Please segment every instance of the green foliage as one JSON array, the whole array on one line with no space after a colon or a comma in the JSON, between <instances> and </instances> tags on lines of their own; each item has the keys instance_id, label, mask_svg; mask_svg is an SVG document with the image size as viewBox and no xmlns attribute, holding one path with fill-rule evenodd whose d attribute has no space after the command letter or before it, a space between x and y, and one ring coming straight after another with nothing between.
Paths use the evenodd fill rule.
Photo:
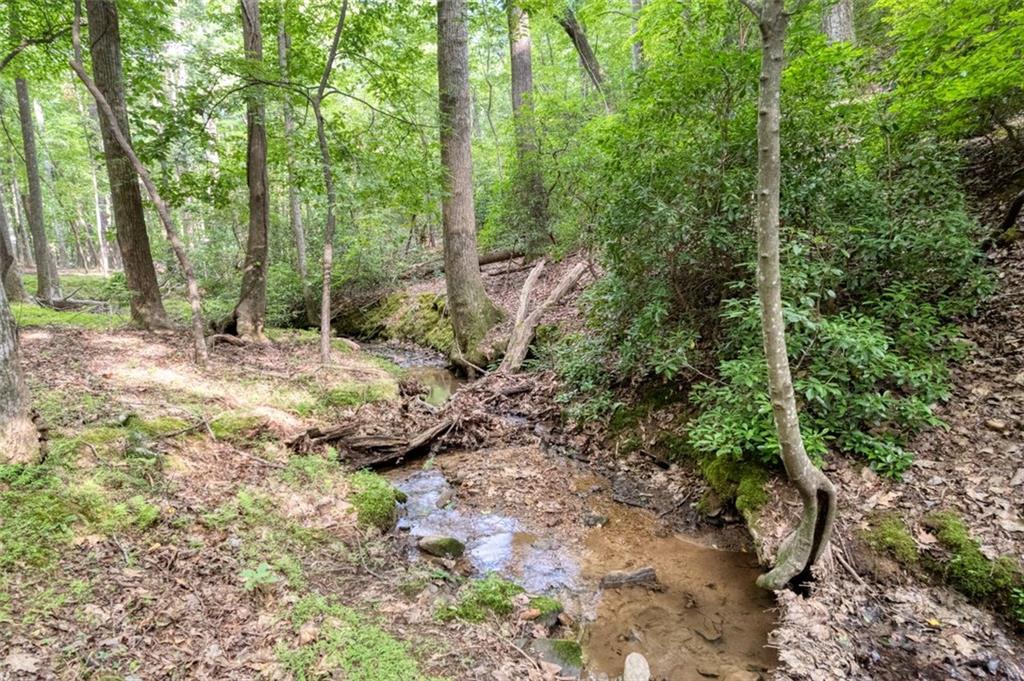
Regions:
<instances>
[{"instance_id":1,"label":"green foliage","mask_svg":"<svg viewBox=\"0 0 1024 681\"><path fill-rule=\"evenodd\" d=\"M285 468L280 474L282 480L297 488L306 488L312 486L325 490L329 489L338 477L341 469L337 462L317 455L310 455L306 456L291 456Z\"/></svg>"},{"instance_id":2,"label":"green foliage","mask_svg":"<svg viewBox=\"0 0 1024 681\"><path fill-rule=\"evenodd\" d=\"M385 379L373 382L356 382L337 384L325 389L320 400L321 405L326 408L335 407L347 407L397 398L398 394L397 383L392 380Z\"/></svg>"},{"instance_id":3,"label":"green foliage","mask_svg":"<svg viewBox=\"0 0 1024 681\"><path fill-rule=\"evenodd\" d=\"M492 573L481 579L469 581L462 589L456 603L442 606L436 613L436 617L442 621L457 619L473 622L480 622L492 614L500 616L511 614L514 607L512 598L524 591L521 587Z\"/></svg>"},{"instance_id":4,"label":"green foliage","mask_svg":"<svg viewBox=\"0 0 1024 681\"><path fill-rule=\"evenodd\" d=\"M709 457L700 461L701 469L711 488L723 501L732 501L738 510L746 516L756 513L768 500L764 487L768 479L768 471L760 465L744 462L731 460L725 457Z\"/></svg>"},{"instance_id":5,"label":"green foliage","mask_svg":"<svg viewBox=\"0 0 1024 681\"><path fill-rule=\"evenodd\" d=\"M124 314L106 314L76 310L57 310L28 303L18 303L14 302L9 305L20 328L47 327L76 328L93 330L108 331L125 327L129 322L128 316Z\"/></svg>"},{"instance_id":6,"label":"green foliage","mask_svg":"<svg viewBox=\"0 0 1024 681\"><path fill-rule=\"evenodd\" d=\"M250 592L270 587L279 582L280 578L269 564L264 562L253 568L245 569L241 571L240 576L245 590Z\"/></svg>"},{"instance_id":7,"label":"green foliage","mask_svg":"<svg viewBox=\"0 0 1024 681\"><path fill-rule=\"evenodd\" d=\"M874 520L869 529L865 531L864 538L869 545L876 550L886 553L904 565L912 566L918 562L918 552L916 543L908 530L904 521L898 516L894 514L886 514Z\"/></svg>"},{"instance_id":8,"label":"green foliage","mask_svg":"<svg viewBox=\"0 0 1024 681\"><path fill-rule=\"evenodd\" d=\"M291 621L296 633L309 623L316 627L315 638L310 642L295 648L282 643L277 650L278 658L296 681L307 681L327 675L338 675L352 681L430 681L420 670L407 645L359 613L324 596L307 595L294 604Z\"/></svg>"},{"instance_id":9,"label":"green foliage","mask_svg":"<svg viewBox=\"0 0 1024 681\"><path fill-rule=\"evenodd\" d=\"M386 479L368 470L362 470L353 474L349 480L353 493L350 500L356 511L359 523L365 526L375 527L383 531L390 529L395 520L395 508L397 501L396 490Z\"/></svg>"}]
</instances>

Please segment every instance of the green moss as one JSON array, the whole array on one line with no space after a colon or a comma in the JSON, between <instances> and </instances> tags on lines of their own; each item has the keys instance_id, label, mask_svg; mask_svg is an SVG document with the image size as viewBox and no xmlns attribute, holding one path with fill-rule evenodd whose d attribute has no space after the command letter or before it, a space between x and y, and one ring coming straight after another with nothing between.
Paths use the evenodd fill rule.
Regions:
<instances>
[{"instance_id":1,"label":"green moss","mask_svg":"<svg viewBox=\"0 0 1024 681\"><path fill-rule=\"evenodd\" d=\"M540 596L530 599L529 606L540 611L542 617L552 615L560 614L563 610L562 604L557 600L548 596Z\"/></svg>"},{"instance_id":2,"label":"green moss","mask_svg":"<svg viewBox=\"0 0 1024 681\"><path fill-rule=\"evenodd\" d=\"M979 542L972 537L962 519L953 512L945 511L932 514L926 520L942 547L948 551L948 556L929 557L926 564L932 570L940 575L951 585L976 602L989 605L1015 623L1018 628L1024 629L1024 573L1018 559L1011 556L1003 556L995 560L988 559L981 551Z\"/></svg>"},{"instance_id":3,"label":"green moss","mask_svg":"<svg viewBox=\"0 0 1024 681\"><path fill-rule=\"evenodd\" d=\"M724 457L714 457L701 461L700 467L712 490L724 501L732 501L738 510L748 518L757 512L768 500L764 487L768 479L768 472L759 465L746 462L737 462Z\"/></svg>"},{"instance_id":4,"label":"green moss","mask_svg":"<svg viewBox=\"0 0 1024 681\"><path fill-rule=\"evenodd\" d=\"M167 416L143 420L137 420L134 427L147 436L156 437L164 436L187 429L190 424L185 420L180 418Z\"/></svg>"},{"instance_id":5,"label":"green moss","mask_svg":"<svg viewBox=\"0 0 1024 681\"><path fill-rule=\"evenodd\" d=\"M446 605L439 609L435 616L442 621L460 619L473 622L483 621L489 614L508 615L514 610L513 598L524 591L521 587L492 573L482 579L469 581L463 588L456 603L451 605Z\"/></svg>"},{"instance_id":6,"label":"green moss","mask_svg":"<svg viewBox=\"0 0 1024 681\"><path fill-rule=\"evenodd\" d=\"M580 668L583 664L583 658L581 646L575 640L559 639L551 640L551 649L559 662L570 667Z\"/></svg>"},{"instance_id":7,"label":"green moss","mask_svg":"<svg viewBox=\"0 0 1024 681\"><path fill-rule=\"evenodd\" d=\"M103 314L85 311L61 310L56 310L29 303L21 303L11 302L11 309L20 328L49 327L76 328L98 330L112 330L125 327L129 324L129 319L126 315L118 314Z\"/></svg>"},{"instance_id":8,"label":"green moss","mask_svg":"<svg viewBox=\"0 0 1024 681\"><path fill-rule=\"evenodd\" d=\"M874 521L869 529L864 532L864 539L873 549L887 554L901 563L911 565L918 563L918 553L916 543L910 533L902 519L895 515L889 514L878 518Z\"/></svg>"},{"instance_id":9,"label":"green moss","mask_svg":"<svg viewBox=\"0 0 1024 681\"><path fill-rule=\"evenodd\" d=\"M409 646L353 610L322 596L310 595L299 600L293 608L291 620L296 633L309 623L317 624L316 638L303 646L280 645L277 651L278 659L297 681L304 681L325 676L343 678L349 681L428 681L411 654Z\"/></svg>"},{"instance_id":10,"label":"green moss","mask_svg":"<svg viewBox=\"0 0 1024 681\"><path fill-rule=\"evenodd\" d=\"M225 412L214 418L210 423L210 429L217 438L232 441L247 439L262 423L260 417L250 414L235 412Z\"/></svg>"},{"instance_id":11,"label":"green moss","mask_svg":"<svg viewBox=\"0 0 1024 681\"><path fill-rule=\"evenodd\" d=\"M320 401L324 407L338 407L357 406L362 404L388 400L397 398L398 394L397 382L390 380L381 380L368 383L355 382L339 384L331 387L323 392Z\"/></svg>"},{"instance_id":12,"label":"green moss","mask_svg":"<svg viewBox=\"0 0 1024 681\"><path fill-rule=\"evenodd\" d=\"M395 520L395 507L397 502L396 491L386 479L368 470L362 470L357 472L350 477L350 482L353 492L351 502L356 511L358 520L361 525L375 527L383 531L390 529Z\"/></svg>"},{"instance_id":13,"label":"green moss","mask_svg":"<svg viewBox=\"0 0 1024 681\"><path fill-rule=\"evenodd\" d=\"M341 468L337 462L317 455L295 456L290 457L285 469L280 473L280 478L286 483L295 487L304 488L312 485L324 490L330 488L338 478Z\"/></svg>"},{"instance_id":14,"label":"green moss","mask_svg":"<svg viewBox=\"0 0 1024 681\"><path fill-rule=\"evenodd\" d=\"M427 293L412 295L402 292L394 292L368 308L353 310L339 317L336 323L340 332L364 338L381 338L407 341L435 349L445 354L449 353L454 344L454 336L450 322L445 313L446 300L444 296Z\"/></svg>"}]
</instances>

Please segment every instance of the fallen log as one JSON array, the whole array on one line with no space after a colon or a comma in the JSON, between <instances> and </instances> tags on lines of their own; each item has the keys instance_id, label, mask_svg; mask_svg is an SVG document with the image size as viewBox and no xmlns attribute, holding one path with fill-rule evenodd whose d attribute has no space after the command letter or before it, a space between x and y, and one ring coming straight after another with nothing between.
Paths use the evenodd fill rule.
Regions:
<instances>
[{"instance_id":1,"label":"fallen log","mask_svg":"<svg viewBox=\"0 0 1024 681\"><path fill-rule=\"evenodd\" d=\"M396 464L407 458L428 453L435 442L455 424L451 418L445 418L410 439L384 434L367 434L359 432L355 424L346 424L324 429L313 427L286 443L295 452L304 454L326 445L331 445L337 449L339 460L354 468L375 468Z\"/></svg>"},{"instance_id":2,"label":"fallen log","mask_svg":"<svg viewBox=\"0 0 1024 681\"><path fill-rule=\"evenodd\" d=\"M482 267L488 265L513 259L524 256L524 252L513 249L505 249L479 255L479 266ZM444 264L443 260L437 260L414 266L405 272L401 277L403 279L413 279L421 277L434 272L444 272Z\"/></svg>"},{"instance_id":3,"label":"fallen log","mask_svg":"<svg viewBox=\"0 0 1024 681\"><path fill-rule=\"evenodd\" d=\"M655 569L649 566L645 566L636 570L630 571L613 571L604 576L600 581L599 585L601 589L620 588L624 587L641 586L649 588L660 588Z\"/></svg>"},{"instance_id":4,"label":"fallen log","mask_svg":"<svg viewBox=\"0 0 1024 681\"><path fill-rule=\"evenodd\" d=\"M504 357L499 369L500 372L512 373L518 370L524 361L538 325L545 312L559 302L575 285L586 270L586 263L579 262L565 274L556 287L543 302L527 314L530 297L545 264L542 259L534 268L528 276L521 292L520 299L515 322Z\"/></svg>"}]
</instances>

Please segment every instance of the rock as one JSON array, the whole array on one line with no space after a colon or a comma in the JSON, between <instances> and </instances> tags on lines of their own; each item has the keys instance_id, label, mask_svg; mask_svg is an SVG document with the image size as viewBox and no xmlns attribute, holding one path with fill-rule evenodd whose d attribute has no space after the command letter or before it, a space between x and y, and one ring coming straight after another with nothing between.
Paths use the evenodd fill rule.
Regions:
<instances>
[{"instance_id":1,"label":"rock","mask_svg":"<svg viewBox=\"0 0 1024 681\"><path fill-rule=\"evenodd\" d=\"M609 521L608 517L600 514L591 512L584 515L582 521L584 526L589 527L603 527L607 525Z\"/></svg>"},{"instance_id":2,"label":"rock","mask_svg":"<svg viewBox=\"0 0 1024 681\"><path fill-rule=\"evenodd\" d=\"M985 421L985 427L993 431L1002 433L1008 431L1009 425L1004 419L993 418Z\"/></svg>"},{"instance_id":3,"label":"rock","mask_svg":"<svg viewBox=\"0 0 1024 681\"><path fill-rule=\"evenodd\" d=\"M561 678L579 679L582 671L582 650L576 641L565 639L535 639L530 644L530 651L538 661L545 662L559 666L560 670L559 674Z\"/></svg>"},{"instance_id":4,"label":"rock","mask_svg":"<svg viewBox=\"0 0 1024 681\"><path fill-rule=\"evenodd\" d=\"M600 586L602 589L609 588L617 588L629 586L644 586L650 588L657 588L659 585L654 567L647 566L631 571L612 571L600 580Z\"/></svg>"},{"instance_id":5,"label":"rock","mask_svg":"<svg viewBox=\"0 0 1024 681\"><path fill-rule=\"evenodd\" d=\"M644 656L639 653L634 652L627 655L623 676L623 681L650 681L651 675L650 667Z\"/></svg>"},{"instance_id":6,"label":"rock","mask_svg":"<svg viewBox=\"0 0 1024 681\"><path fill-rule=\"evenodd\" d=\"M459 558L465 553L465 545L460 541L452 537L438 536L426 536L419 539L417 545L420 550L430 555L442 558Z\"/></svg>"},{"instance_id":7,"label":"rock","mask_svg":"<svg viewBox=\"0 0 1024 681\"><path fill-rule=\"evenodd\" d=\"M408 499L408 495L403 491L399 489L395 488L394 493L395 498L396 502L402 504L407 503Z\"/></svg>"}]
</instances>

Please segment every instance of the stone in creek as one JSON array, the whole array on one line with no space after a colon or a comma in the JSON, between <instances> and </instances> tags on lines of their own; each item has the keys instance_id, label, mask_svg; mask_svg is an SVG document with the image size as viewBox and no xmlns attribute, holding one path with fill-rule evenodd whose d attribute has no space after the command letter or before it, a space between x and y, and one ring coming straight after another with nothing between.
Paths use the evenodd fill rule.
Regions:
<instances>
[{"instance_id":1,"label":"stone in creek","mask_svg":"<svg viewBox=\"0 0 1024 681\"><path fill-rule=\"evenodd\" d=\"M609 517L596 513L588 513L583 516L583 524L587 527L603 527L609 523Z\"/></svg>"},{"instance_id":2,"label":"stone in creek","mask_svg":"<svg viewBox=\"0 0 1024 681\"><path fill-rule=\"evenodd\" d=\"M438 557L445 558L459 558L465 553L465 545L460 541L452 537L438 536L424 536L418 542L418 548L425 553Z\"/></svg>"},{"instance_id":3,"label":"stone in creek","mask_svg":"<svg viewBox=\"0 0 1024 681\"><path fill-rule=\"evenodd\" d=\"M634 652L627 655L623 676L623 681L650 681L651 675L650 667L644 656L639 653Z\"/></svg>"}]
</instances>

